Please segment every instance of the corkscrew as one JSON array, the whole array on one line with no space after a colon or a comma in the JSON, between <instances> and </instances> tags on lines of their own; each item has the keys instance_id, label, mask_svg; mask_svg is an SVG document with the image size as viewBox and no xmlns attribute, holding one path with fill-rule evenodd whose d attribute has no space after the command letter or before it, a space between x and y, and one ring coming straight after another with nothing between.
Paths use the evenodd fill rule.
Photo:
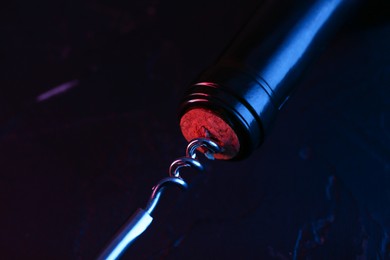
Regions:
<instances>
[{"instance_id":1,"label":"corkscrew","mask_svg":"<svg viewBox=\"0 0 390 260\"><path fill-rule=\"evenodd\" d=\"M173 161L169 168L169 176L163 179L152 188L152 193L145 209L139 208L122 227L102 252L97 259L101 260L105 259L110 260L118 259L132 243L139 236L149 227L153 220L152 214L159 202L162 194L167 187L176 186L182 189L187 189L188 185L181 175L181 169L189 167L203 172L204 168L198 157L197 150L201 149L207 159L214 159L214 155L222 152L222 147L212 140L205 138L196 138L187 144L186 155Z\"/></svg>"},{"instance_id":2,"label":"corkscrew","mask_svg":"<svg viewBox=\"0 0 390 260\"><path fill-rule=\"evenodd\" d=\"M202 73L186 93L181 102L179 110L180 127L183 135L189 142L185 156L174 161L169 168L169 177L162 180L155 186L146 208L138 210L123 227L98 259L116 259L151 223L153 219L151 215L157 204L164 189L170 185L186 188L187 184L183 179L180 172L182 168L187 167L203 170L203 166L197 157L197 151L201 151L209 159L238 160L248 157L264 140L278 112L286 103L297 84L296 83L305 69L322 48L327 40L358 4L360 0L279 0L275 1L265 1L251 20L238 34L218 60Z\"/></svg>"}]
</instances>

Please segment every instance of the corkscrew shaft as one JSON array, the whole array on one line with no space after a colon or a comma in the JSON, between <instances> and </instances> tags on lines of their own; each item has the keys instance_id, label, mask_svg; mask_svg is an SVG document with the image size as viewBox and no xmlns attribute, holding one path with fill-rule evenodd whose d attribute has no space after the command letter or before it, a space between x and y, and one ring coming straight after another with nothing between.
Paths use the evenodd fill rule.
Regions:
<instances>
[{"instance_id":1,"label":"corkscrew shaft","mask_svg":"<svg viewBox=\"0 0 390 260\"><path fill-rule=\"evenodd\" d=\"M183 179L180 172L182 168L189 167L199 170L203 170L203 166L197 158L196 149L203 149L207 158L212 159L214 154L219 154L222 150L216 143L211 140L202 138L198 138L191 141L188 145L186 151L186 156L179 158L172 163L169 169L169 177L162 179L158 184L153 187L151 195L145 209L138 209L120 229L98 257L97 260L113 260L118 259L135 240L149 227L153 220L152 214L156 207L165 189L170 186L176 186L183 189L187 189L188 185Z\"/></svg>"},{"instance_id":2,"label":"corkscrew shaft","mask_svg":"<svg viewBox=\"0 0 390 260\"><path fill-rule=\"evenodd\" d=\"M138 209L129 219L117 233L112 241L106 247L103 252L99 255L98 260L114 260L119 258L125 251L128 246L140 235L146 230L153 220L153 219L148 212L142 209Z\"/></svg>"}]
</instances>

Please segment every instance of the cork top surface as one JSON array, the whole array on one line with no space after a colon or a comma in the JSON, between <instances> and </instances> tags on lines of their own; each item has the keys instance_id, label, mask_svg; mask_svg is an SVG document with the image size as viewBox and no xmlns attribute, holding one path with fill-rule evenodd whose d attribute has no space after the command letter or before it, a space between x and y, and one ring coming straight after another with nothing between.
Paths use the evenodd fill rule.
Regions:
<instances>
[{"instance_id":1,"label":"cork top surface","mask_svg":"<svg viewBox=\"0 0 390 260\"><path fill-rule=\"evenodd\" d=\"M217 142L223 149L223 153L215 154L215 159L228 160L234 158L238 153L240 148L240 144L237 136L234 130L220 117L211 111L206 109L200 108L190 110L184 114L180 121L181 130L183 134L187 141L197 138L201 137L206 138L210 138Z\"/></svg>"}]
</instances>

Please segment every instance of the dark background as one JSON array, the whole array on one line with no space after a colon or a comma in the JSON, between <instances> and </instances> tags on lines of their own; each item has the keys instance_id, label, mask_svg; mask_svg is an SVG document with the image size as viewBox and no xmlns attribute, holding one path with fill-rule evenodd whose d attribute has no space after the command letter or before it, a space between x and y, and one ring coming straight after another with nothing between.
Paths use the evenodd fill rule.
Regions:
<instances>
[{"instance_id":1,"label":"dark background","mask_svg":"<svg viewBox=\"0 0 390 260\"><path fill-rule=\"evenodd\" d=\"M258 5L258 0L234 1L120 0L44 1L9 1L0 5L0 251L3 259L93 259L124 221L139 207L144 207L154 184L166 175L171 160L184 155L186 143L180 133L176 115L180 97L190 82L213 61ZM293 97L279 115L272 132L263 146L248 159L240 162L206 162L207 170L204 174L187 173L192 186L188 192L169 191L154 214L155 220L149 230L134 243L125 255L125 259L376 259L390 259L390 12L386 1L371 1L358 15L345 26L306 74ZM38 102L39 95L64 83L74 87L58 96Z\"/></svg>"}]
</instances>

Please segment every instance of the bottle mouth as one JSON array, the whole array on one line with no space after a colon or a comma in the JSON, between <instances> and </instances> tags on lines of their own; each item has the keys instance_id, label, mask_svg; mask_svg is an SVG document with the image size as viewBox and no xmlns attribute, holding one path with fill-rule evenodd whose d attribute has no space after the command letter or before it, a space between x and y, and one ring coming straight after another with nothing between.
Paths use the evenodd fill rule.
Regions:
<instances>
[{"instance_id":1,"label":"bottle mouth","mask_svg":"<svg viewBox=\"0 0 390 260\"><path fill-rule=\"evenodd\" d=\"M194 85L187 93L180 107L180 125L182 133L187 141L200 137L209 138L218 143L224 150L223 152L215 155L215 159L230 160L239 160L245 158L251 154L253 150L259 146L263 138L263 131L258 119L247 103L228 91L226 87L221 87L214 83L206 82L202 82Z\"/></svg>"}]
</instances>

